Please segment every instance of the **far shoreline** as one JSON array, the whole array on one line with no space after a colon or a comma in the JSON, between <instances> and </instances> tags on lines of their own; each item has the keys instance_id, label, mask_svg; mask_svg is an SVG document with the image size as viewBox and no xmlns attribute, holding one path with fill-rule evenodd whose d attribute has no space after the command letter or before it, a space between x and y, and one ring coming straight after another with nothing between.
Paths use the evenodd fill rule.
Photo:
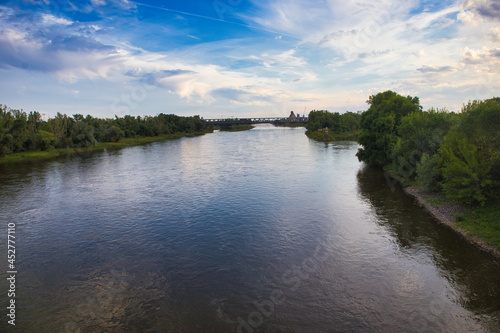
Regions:
<instances>
[{"instance_id":1,"label":"far shoreline","mask_svg":"<svg viewBox=\"0 0 500 333\"><path fill-rule=\"evenodd\" d=\"M331 131L330 132L320 131L313 131L307 130L305 133L307 137L316 141L321 142L347 141L356 141L357 143L357 138L361 132L361 130L352 131L348 132L335 133Z\"/></svg>"},{"instance_id":2,"label":"far shoreline","mask_svg":"<svg viewBox=\"0 0 500 333\"><path fill-rule=\"evenodd\" d=\"M5 165L24 162L47 160L65 156L95 151L103 151L107 149L118 149L133 146L142 145L156 142L179 139L185 137L191 137L200 136L211 132L207 131L205 132L181 133L166 134L157 136L146 137L124 138L121 139L117 142L102 142L90 147L68 148L58 148L42 151L37 151L21 152L7 155L0 158L0 165Z\"/></svg>"}]
</instances>

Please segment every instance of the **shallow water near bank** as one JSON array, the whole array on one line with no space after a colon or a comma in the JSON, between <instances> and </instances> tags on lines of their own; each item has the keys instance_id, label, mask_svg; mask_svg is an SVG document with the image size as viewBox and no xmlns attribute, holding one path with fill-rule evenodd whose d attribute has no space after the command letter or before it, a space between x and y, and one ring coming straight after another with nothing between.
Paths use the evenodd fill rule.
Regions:
<instances>
[{"instance_id":1,"label":"shallow water near bank","mask_svg":"<svg viewBox=\"0 0 500 333\"><path fill-rule=\"evenodd\" d=\"M259 125L253 130L232 133L222 132L111 151L89 153L46 162L0 166L0 188L1 234L6 235L8 222L16 222L17 252L16 332L274 332L381 332L396 331L495 332L500 326L500 264L435 222L429 214L398 188L387 183L382 173L358 162L355 155L358 145L354 142L321 143L306 138L303 128L287 128ZM6 280L0 281L2 309L7 306ZM0 271L7 272L7 260L0 259ZM2 236L0 246L6 248L6 236ZM3 319L0 328L10 328Z\"/></svg>"}]
</instances>

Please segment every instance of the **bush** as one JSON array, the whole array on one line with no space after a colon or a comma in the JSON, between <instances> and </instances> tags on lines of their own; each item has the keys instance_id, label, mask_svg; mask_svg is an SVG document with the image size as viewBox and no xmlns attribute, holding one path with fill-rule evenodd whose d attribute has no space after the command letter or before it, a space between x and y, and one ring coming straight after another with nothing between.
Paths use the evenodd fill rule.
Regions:
<instances>
[{"instance_id":1,"label":"bush","mask_svg":"<svg viewBox=\"0 0 500 333\"><path fill-rule=\"evenodd\" d=\"M479 204L484 205L487 200L498 198L500 190L500 104L495 98L482 102L473 102L464 107L459 124L448 133L440 150L441 157L438 164L443 176L443 186L446 196L467 204Z\"/></svg>"},{"instance_id":2,"label":"bush","mask_svg":"<svg viewBox=\"0 0 500 333\"><path fill-rule=\"evenodd\" d=\"M417 175L417 166L420 161L423 154L427 154L428 156L432 156L438 152L440 146L443 142L446 134L449 130L457 116L456 114L450 113L444 110L438 111L431 109L426 112L414 112L404 117L397 131L399 138L392 152L392 158L394 165L394 169L400 176L410 179L414 179Z\"/></svg>"},{"instance_id":3,"label":"bush","mask_svg":"<svg viewBox=\"0 0 500 333\"><path fill-rule=\"evenodd\" d=\"M36 136L37 146L38 147L43 151L43 150L47 150L54 147L56 143L55 137L54 137L53 133L47 131L41 130L40 130Z\"/></svg>"},{"instance_id":4,"label":"bush","mask_svg":"<svg viewBox=\"0 0 500 333\"><path fill-rule=\"evenodd\" d=\"M461 222L465 220L465 214L461 212L455 212L453 215L454 218L456 222Z\"/></svg>"},{"instance_id":5,"label":"bush","mask_svg":"<svg viewBox=\"0 0 500 333\"><path fill-rule=\"evenodd\" d=\"M123 136L124 138L124 133L121 129L116 126L111 126L104 131L103 140L105 142L118 142Z\"/></svg>"},{"instance_id":6,"label":"bush","mask_svg":"<svg viewBox=\"0 0 500 333\"><path fill-rule=\"evenodd\" d=\"M439 184L442 179L437 167L439 159L439 155L437 154L430 156L425 152L422 156L420 161L417 165L416 171L417 175L416 180L420 187L427 191L431 192L440 190L440 186Z\"/></svg>"}]
</instances>

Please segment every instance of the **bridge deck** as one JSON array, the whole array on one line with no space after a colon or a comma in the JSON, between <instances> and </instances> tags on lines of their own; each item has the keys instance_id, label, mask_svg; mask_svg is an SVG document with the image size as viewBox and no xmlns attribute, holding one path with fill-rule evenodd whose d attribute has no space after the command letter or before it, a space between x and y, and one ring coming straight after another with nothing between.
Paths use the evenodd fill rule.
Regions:
<instances>
[{"instance_id":1,"label":"bridge deck","mask_svg":"<svg viewBox=\"0 0 500 333\"><path fill-rule=\"evenodd\" d=\"M207 124L220 125L245 124L271 123L307 123L308 118L303 117L292 120L288 117L262 117L258 118L232 118L210 119L202 119L203 122Z\"/></svg>"}]
</instances>

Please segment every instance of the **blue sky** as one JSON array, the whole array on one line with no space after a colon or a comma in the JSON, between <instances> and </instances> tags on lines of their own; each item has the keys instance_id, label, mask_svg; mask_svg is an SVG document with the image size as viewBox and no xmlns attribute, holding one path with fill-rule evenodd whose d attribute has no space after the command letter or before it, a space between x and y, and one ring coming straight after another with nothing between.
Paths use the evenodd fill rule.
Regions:
<instances>
[{"instance_id":1,"label":"blue sky","mask_svg":"<svg viewBox=\"0 0 500 333\"><path fill-rule=\"evenodd\" d=\"M0 1L0 103L27 111L36 110L48 117L60 112L70 115L79 113L102 117L167 113L212 117L275 116L288 115L292 109L299 113L313 109L325 109L338 112L365 110L368 96L390 89L404 95L418 96L424 108L437 107L457 111L469 100L500 96L500 5L497 0L435 1L357 0L325 0L321 1L281 0L134 1L122 0L55 1L51 0Z\"/></svg>"}]
</instances>

